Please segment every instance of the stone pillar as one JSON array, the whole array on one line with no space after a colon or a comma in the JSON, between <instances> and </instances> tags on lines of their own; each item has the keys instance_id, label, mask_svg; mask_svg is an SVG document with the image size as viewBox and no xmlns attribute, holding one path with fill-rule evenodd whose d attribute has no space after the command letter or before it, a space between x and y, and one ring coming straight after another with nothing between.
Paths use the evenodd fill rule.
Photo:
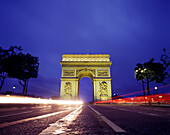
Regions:
<instances>
[{"instance_id":1,"label":"stone pillar","mask_svg":"<svg viewBox=\"0 0 170 135\"><path fill-rule=\"evenodd\" d=\"M97 78L99 79L94 79L94 101L105 100L111 99L112 95L111 97L111 77L110 79L106 79L102 78L104 79L100 78L102 79Z\"/></svg>"},{"instance_id":2,"label":"stone pillar","mask_svg":"<svg viewBox=\"0 0 170 135\"><path fill-rule=\"evenodd\" d=\"M63 99L70 99L77 100L79 95L78 94L78 79L74 78L76 79L61 78L61 83L60 94L60 98Z\"/></svg>"}]
</instances>

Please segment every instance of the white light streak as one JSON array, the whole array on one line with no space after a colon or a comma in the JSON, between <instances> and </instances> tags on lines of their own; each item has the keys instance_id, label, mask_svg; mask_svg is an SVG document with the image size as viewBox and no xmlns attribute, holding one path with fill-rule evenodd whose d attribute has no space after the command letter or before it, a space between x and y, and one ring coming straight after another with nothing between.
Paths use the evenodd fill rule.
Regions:
<instances>
[{"instance_id":1,"label":"white light streak","mask_svg":"<svg viewBox=\"0 0 170 135\"><path fill-rule=\"evenodd\" d=\"M67 104L74 105L83 104L83 102L81 101L65 100L54 100L44 99L36 98L16 96L12 96L6 95L8 96L0 96L0 104Z\"/></svg>"},{"instance_id":2,"label":"white light streak","mask_svg":"<svg viewBox=\"0 0 170 135\"><path fill-rule=\"evenodd\" d=\"M81 106L75 110L64 117L63 118L59 120L55 123L50 124L50 126L48 127L39 134L40 135L50 135L65 134L67 132L68 134L68 131L72 130L67 127L72 123L73 123L73 122L82 111L82 106Z\"/></svg>"}]
</instances>

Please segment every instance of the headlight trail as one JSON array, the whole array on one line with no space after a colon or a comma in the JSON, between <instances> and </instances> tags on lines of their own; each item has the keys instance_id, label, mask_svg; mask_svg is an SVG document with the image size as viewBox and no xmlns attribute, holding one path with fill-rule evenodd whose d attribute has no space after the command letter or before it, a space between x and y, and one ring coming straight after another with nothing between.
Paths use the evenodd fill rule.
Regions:
<instances>
[{"instance_id":1,"label":"headlight trail","mask_svg":"<svg viewBox=\"0 0 170 135\"><path fill-rule=\"evenodd\" d=\"M0 96L0 104L65 104L76 105L83 104L83 102L81 101L65 100L53 100L49 99L33 98L29 97L15 96L5 95L7 96Z\"/></svg>"}]
</instances>

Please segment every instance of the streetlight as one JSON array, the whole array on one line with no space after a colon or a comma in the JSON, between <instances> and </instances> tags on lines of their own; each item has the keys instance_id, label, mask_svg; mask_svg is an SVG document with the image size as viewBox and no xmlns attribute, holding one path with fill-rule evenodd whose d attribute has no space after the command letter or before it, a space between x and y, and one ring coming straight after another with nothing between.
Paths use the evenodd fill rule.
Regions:
<instances>
[{"instance_id":1,"label":"streetlight","mask_svg":"<svg viewBox=\"0 0 170 135\"><path fill-rule=\"evenodd\" d=\"M156 94L158 94L157 88L158 89L156 85L155 88Z\"/></svg>"},{"instance_id":2,"label":"streetlight","mask_svg":"<svg viewBox=\"0 0 170 135\"><path fill-rule=\"evenodd\" d=\"M13 94L15 89L16 88L14 84L13 86Z\"/></svg>"}]
</instances>

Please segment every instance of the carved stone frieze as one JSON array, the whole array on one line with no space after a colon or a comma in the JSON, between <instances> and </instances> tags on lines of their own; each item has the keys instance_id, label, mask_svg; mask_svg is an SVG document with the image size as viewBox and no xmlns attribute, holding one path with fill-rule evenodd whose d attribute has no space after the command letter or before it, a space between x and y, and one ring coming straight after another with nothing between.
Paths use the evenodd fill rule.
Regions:
<instances>
[{"instance_id":1,"label":"carved stone frieze","mask_svg":"<svg viewBox=\"0 0 170 135\"><path fill-rule=\"evenodd\" d=\"M62 58L62 61L110 61L110 55L106 54L64 54Z\"/></svg>"},{"instance_id":2,"label":"carved stone frieze","mask_svg":"<svg viewBox=\"0 0 170 135\"><path fill-rule=\"evenodd\" d=\"M110 67L110 65L84 65L86 66L80 65L69 65L63 64L62 67Z\"/></svg>"},{"instance_id":3,"label":"carved stone frieze","mask_svg":"<svg viewBox=\"0 0 170 135\"><path fill-rule=\"evenodd\" d=\"M73 70L63 70L63 76L74 76L75 75L75 71Z\"/></svg>"},{"instance_id":4,"label":"carved stone frieze","mask_svg":"<svg viewBox=\"0 0 170 135\"><path fill-rule=\"evenodd\" d=\"M109 70L98 70L97 73L98 76L109 76L108 71Z\"/></svg>"}]
</instances>

